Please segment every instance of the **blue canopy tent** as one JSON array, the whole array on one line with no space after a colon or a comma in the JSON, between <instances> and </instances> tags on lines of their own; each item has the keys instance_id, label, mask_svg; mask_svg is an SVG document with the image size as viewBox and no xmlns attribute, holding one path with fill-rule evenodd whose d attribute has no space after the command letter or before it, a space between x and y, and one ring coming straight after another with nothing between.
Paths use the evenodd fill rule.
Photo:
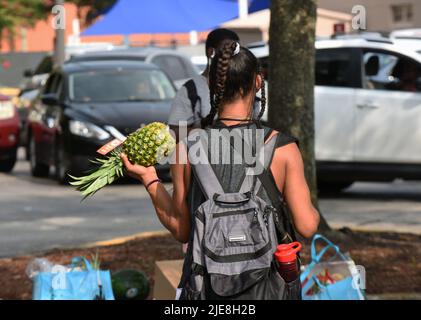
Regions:
<instances>
[{"instance_id":1,"label":"blue canopy tent","mask_svg":"<svg viewBox=\"0 0 421 320\"><path fill-rule=\"evenodd\" d=\"M249 7L249 13L251 13L267 9L271 8L270 7L270 0L252 0L252 1Z\"/></svg>"},{"instance_id":2,"label":"blue canopy tent","mask_svg":"<svg viewBox=\"0 0 421 320\"><path fill-rule=\"evenodd\" d=\"M98 35L117 35L168 33L187 33L191 31L203 31L212 29L225 22L238 17L238 1L222 0L157 0L153 1L149 0L119 0L103 19L93 25L82 33L83 36Z\"/></svg>"}]
</instances>

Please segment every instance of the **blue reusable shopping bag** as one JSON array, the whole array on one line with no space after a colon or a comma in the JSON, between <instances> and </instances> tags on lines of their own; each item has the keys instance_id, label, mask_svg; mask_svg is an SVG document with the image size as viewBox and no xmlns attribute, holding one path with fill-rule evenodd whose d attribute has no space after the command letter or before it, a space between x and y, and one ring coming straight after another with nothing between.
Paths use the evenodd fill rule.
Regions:
<instances>
[{"instance_id":1,"label":"blue reusable shopping bag","mask_svg":"<svg viewBox=\"0 0 421 320\"><path fill-rule=\"evenodd\" d=\"M355 264L351 259L342 254L338 246L335 245L322 235L316 234L313 238L311 245L311 262L305 269L300 278L302 285L302 300L364 300L364 295L359 285L358 277ZM326 270L324 269L336 270L331 272L337 272L343 274L343 279L327 285L322 284L316 276L319 271ZM321 261L324 255L329 249L333 249L340 261L330 262L332 261L323 262ZM318 239L323 240L327 245L317 253L316 250L315 244ZM309 295L308 293L309 289L316 285L318 289L317 293Z\"/></svg>"},{"instance_id":2,"label":"blue reusable shopping bag","mask_svg":"<svg viewBox=\"0 0 421 320\"><path fill-rule=\"evenodd\" d=\"M67 272L59 272L55 273L49 272L40 272L34 277L33 286L33 300L114 300L112 288L110 272L108 271L94 270L88 260L83 257L76 257L72 259L72 266L76 266L81 261L85 262L86 271L78 271L74 270Z\"/></svg>"}]
</instances>

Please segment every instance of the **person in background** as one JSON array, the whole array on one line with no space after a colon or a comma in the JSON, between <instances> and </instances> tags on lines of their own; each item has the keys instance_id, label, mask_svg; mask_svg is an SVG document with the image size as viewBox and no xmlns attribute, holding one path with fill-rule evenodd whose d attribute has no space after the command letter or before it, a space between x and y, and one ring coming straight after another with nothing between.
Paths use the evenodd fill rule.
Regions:
<instances>
[{"instance_id":1,"label":"person in background","mask_svg":"<svg viewBox=\"0 0 421 320\"><path fill-rule=\"evenodd\" d=\"M234 32L227 29L220 28L212 31L209 34L206 41L206 54L208 61L207 66L203 73L192 78L183 85L178 92L173 102L168 122L171 128L175 132L178 138L180 122L184 121L189 129L196 127L200 127L201 120L207 116L211 110L210 101L210 96L208 81L210 66L217 50L220 48L225 41L239 41L238 35Z\"/></svg>"}]
</instances>

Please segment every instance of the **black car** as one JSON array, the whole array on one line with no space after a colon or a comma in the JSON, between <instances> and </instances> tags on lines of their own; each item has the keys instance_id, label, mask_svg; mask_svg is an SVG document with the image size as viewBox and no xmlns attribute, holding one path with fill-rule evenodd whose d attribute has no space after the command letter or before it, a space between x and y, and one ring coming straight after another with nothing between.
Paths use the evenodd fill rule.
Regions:
<instances>
[{"instance_id":1,"label":"black car","mask_svg":"<svg viewBox=\"0 0 421 320\"><path fill-rule=\"evenodd\" d=\"M139 128L143 124L147 124L154 121L165 122L169 116L171 101L175 95L175 89L172 83L165 74L156 65L136 61L115 60L111 61L96 61L67 63L51 74L38 98L32 104L27 123L27 149L30 161L32 176L48 176L51 165L55 167L58 181L66 182L68 173L77 175L85 173L93 166L89 160L100 156L96 152L102 145L116 138L122 138Z\"/></svg>"}]
</instances>

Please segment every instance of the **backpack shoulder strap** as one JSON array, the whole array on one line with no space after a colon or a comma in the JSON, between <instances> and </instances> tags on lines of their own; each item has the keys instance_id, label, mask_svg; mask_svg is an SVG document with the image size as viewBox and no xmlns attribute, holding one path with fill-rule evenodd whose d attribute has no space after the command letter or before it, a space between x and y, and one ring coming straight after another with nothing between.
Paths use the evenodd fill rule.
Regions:
<instances>
[{"instance_id":1,"label":"backpack shoulder strap","mask_svg":"<svg viewBox=\"0 0 421 320\"><path fill-rule=\"evenodd\" d=\"M276 135L272 136L269 141L266 141L270 134L270 133L265 135L265 143L258 153L256 159L256 168L258 168L257 163L258 160L260 164L260 170L266 170L270 166L273 156L275 148L276 139ZM246 174L245 176L239 192L243 193L249 191L253 188L254 194L256 194L259 192L261 185L261 180L259 179L256 180L256 174L247 174L249 170L246 170ZM254 188L253 186L254 183Z\"/></svg>"},{"instance_id":2,"label":"backpack shoulder strap","mask_svg":"<svg viewBox=\"0 0 421 320\"><path fill-rule=\"evenodd\" d=\"M201 130L196 132L199 134L195 137L197 141L193 141L192 138L189 139L187 144L188 148L188 156L192 171L202 191L207 199L212 199L215 194L225 194L224 190L215 172L210 163L208 154L209 150L208 143L208 137L206 133Z\"/></svg>"},{"instance_id":3,"label":"backpack shoulder strap","mask_svg":"<svg viewBox=\"0 0 421 320\"><path fill-rule=\"evenodd\" d=\"M269 128L266 133L264 139L265 143L266 142L273 132L275 130L271 128Z\"/></svg>"},{"instance_id":4,"label":"backpack shoulder strap","mask_svg":"<svg viewBox=\"0 0 421 320\"><path fill-rule=\"evenodd\" d=\"M193 79L189 79L184 85L186 88L188 97L191 103L191 105L193 113L195 112L196 105L199 98L197 90L197 88Z\"/></svg>"},{"instance_id":5,"label":"backpack shoulder strap","mask_svg":"<svg viewBox=\"0 0 421 320\"><path fill-rule=\"evenodd\" d=\"M269 170L264 169L262 173L258 178L261 182L268 196L271 201L273 206L278 210L278 213L274 215L274 221L277 231L278 243L288 243L296 240L297 238L295 229L293 223L282 194L277 187L275 180L272 174Z\"/></svg>"}]
</instances>

